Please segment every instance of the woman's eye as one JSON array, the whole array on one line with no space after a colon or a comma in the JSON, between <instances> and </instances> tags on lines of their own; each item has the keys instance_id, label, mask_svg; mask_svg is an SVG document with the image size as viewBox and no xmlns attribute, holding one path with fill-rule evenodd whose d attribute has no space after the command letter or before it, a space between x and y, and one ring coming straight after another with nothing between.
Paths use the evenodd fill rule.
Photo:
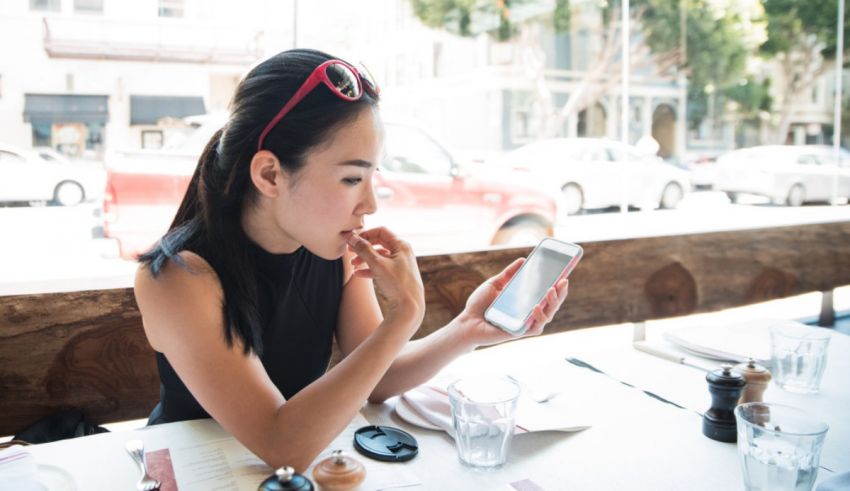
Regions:
<instances>
[{"instance_id":1,"label":"woman's eye","mask_svg":"<svg viewBox=\"0 0 850 491\"><path fill-rule=\"evenodd\" d=\"M355 185L359 184L362 180L362 178L360 177L349 177L343 179L343 182L348 185Z\"/></svg>"}]
</instances>

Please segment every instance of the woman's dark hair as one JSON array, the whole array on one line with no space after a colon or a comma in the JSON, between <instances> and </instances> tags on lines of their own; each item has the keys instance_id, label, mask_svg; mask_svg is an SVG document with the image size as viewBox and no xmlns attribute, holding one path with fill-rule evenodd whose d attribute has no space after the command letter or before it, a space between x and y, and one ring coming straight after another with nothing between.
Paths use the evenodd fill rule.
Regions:
<instances>
[{"instance_id":1,"label":"woman's dark hair","mask_svg":"<svg viewBox=\"0 0 850 491\"><path fill-rule=\"evenodd\" d=\"M196 252L206 259L218 275L223 291L224 338L229 346L233 346L234 336L242 342L245 354L262 352L262 333L257 304L258 293L254 258L250 251L251 245L241 225L242 208L254 205L257 195L250 177L250 163L256 151L260 133L318 65L334 57L316 50L296 49L280 53L253 68L239 84L230 105L230 117L225 126L214 134L201 155L187 190L169 230L153 248L140 256L139 261L148 267L155 279L167 261L172 260L183 267L188 267L177 254L184 250ZM294 107L268 134L263 146L277 157L284 171L294 174L304 166L306 154L315 147L327 141L338 127L355 119L366 108L377 106L377 100L366 91L358 101L346 101L333 94L324 84L320 84Z\"/></svg>"}]
</instances>

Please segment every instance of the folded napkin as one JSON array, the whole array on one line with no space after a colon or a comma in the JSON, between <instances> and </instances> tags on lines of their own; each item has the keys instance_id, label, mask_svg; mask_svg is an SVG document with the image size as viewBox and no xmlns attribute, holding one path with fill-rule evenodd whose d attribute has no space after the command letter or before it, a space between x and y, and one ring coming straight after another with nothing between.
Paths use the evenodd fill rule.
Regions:
<instances>
[{"instance_id":1,"label":"folded napkin","mask_svg":"<svg viewBox=\"0 0 850 491\"><path fill-rule=\"evenodd\" d=\"M43 490L44 488L38 480L38 467L34 458L23 446L15 445L0 451L0 482L9 489L14 489L22 491L27 490Z\"/></svg>"},{"instance_id":2,"label":"folded napkin","mask_svg":"<svg viewBox=\"0 0 850 491\"><path fill-rule=\"evenodd\" d=\"M559 431L566 432L581 431L591 426L587 415L578 410L561 404L554 404L554 400L544 404L536 403L532 399L521 397L518 404L514 434L542 431ZM414 425L441 429L454 438L455 434L453 426L449 398L445 390L431 386L420 386L403 394L397 403L396 412L403 419ZM418 419L409 417L410 411L422 419ZM402 405L401 411L398 405Z\"/></svg>"}]
</instances>

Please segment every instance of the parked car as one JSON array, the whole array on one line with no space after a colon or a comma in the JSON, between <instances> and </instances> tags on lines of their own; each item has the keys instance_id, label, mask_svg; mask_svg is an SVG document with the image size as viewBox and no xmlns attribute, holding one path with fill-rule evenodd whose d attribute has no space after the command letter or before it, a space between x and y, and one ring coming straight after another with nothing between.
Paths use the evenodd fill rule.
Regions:
<instances>
[{"instance_id":1,"label":"parked car","mask_svg":"<svg viewBox=\"0 0 850 491\"><path fill-rule=\"evenodd\" d=\"M702 190L711 190L715 188L717 176L717 157L725 152L722 150L701 150L687 152L677 165L685 169L689 174L689 179L693 189Z\"/></svg>"},{"instance_id":2,"label":"parked car","mask_svg":"<svg viewBox=\"0 0 850 491\"><path fill-rule=\"evenodd\" d=\"M386 226L411 243L417 253L483 248L493 244L530 244L552 233L557 204L548 194L505 180L475 176L459 163L435 140L418 127L400 124L386 123L386 156L374 178L375 191L378 202L378 212L366 218L366 226ZM150 247L167 229L184 194L202 147L212 133L221 126L221 120L202 126L186 139L182 148L157 151L141 151L112 155L108 164L107 184L104 202L104 235L117 240L121 256L131 258Z\"/></svg>"},{"instance_id":3,"label":"parked car","mask_svg":"<svg viewBox=\"0 0 850 491\"><path fill-rule=\"evenodd\" d=\"M507 154L502 161L503 165L532 174L541 189L546 189L559 197L559 206L562 215L573 215L584 209L618 206L625 200L629 206L675 208L691 188L686 171L666 163L656 156L643 154L635 147L607 139L587 138L563 138L543 140L523 146Z\"/></svg>"},{"instance_id":4,"label":"parked car","mask_svg":"<svg viewBox=\"0 0 850 491\"><path fill-rule=\"evenodd\" d=\"M93 199L101 196L105 180L105 170L99 162L83 162L69 161L60 155L49 160L42 157L37 151L22 149L7 145L0 145L0 202L48 202L65 206L76 205L86 200Z\"/></svg>"},{"instance_id":5,"label":"parked car","mask_svg":"<svg viewBox=\"0 0 850 491\"><path fill-rule=\"evenodd\" d=\"M838 197L850 197L850 152L841 148L841 163L836 162L832 147L824 145L769 145L744 148L727 153L718 158L717 189L726 193L732 202L737 202L740 194L750 194L768 197L772 202L785 204L791 206L799 206L807 202L828 201L832 198L834 185Z\"/></svg>"}]
</instances>

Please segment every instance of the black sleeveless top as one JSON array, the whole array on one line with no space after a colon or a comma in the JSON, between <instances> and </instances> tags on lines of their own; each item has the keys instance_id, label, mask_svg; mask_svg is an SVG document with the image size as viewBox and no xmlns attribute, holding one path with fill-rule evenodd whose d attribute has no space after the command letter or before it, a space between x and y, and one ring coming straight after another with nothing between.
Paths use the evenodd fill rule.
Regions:
<instances>
[{"instance_id":1,"label":"black sleeveless top","mask_svg":"<svg viewBox=\"0 0 850 491\"><path fill-rule=\"evenodd\" d=\"M287 399L323 375L329 363L343 285L343 273L342 260L324 260L302 247L291 254L272 254L251 243L251 253L255 254L259 313L263 328L261 361L271 380ZM210 417L195 399L177 375L164 354L157 352L156 358L160 376L160 401L149 416L148 425Z\"/></svg>"}]
</instances>

